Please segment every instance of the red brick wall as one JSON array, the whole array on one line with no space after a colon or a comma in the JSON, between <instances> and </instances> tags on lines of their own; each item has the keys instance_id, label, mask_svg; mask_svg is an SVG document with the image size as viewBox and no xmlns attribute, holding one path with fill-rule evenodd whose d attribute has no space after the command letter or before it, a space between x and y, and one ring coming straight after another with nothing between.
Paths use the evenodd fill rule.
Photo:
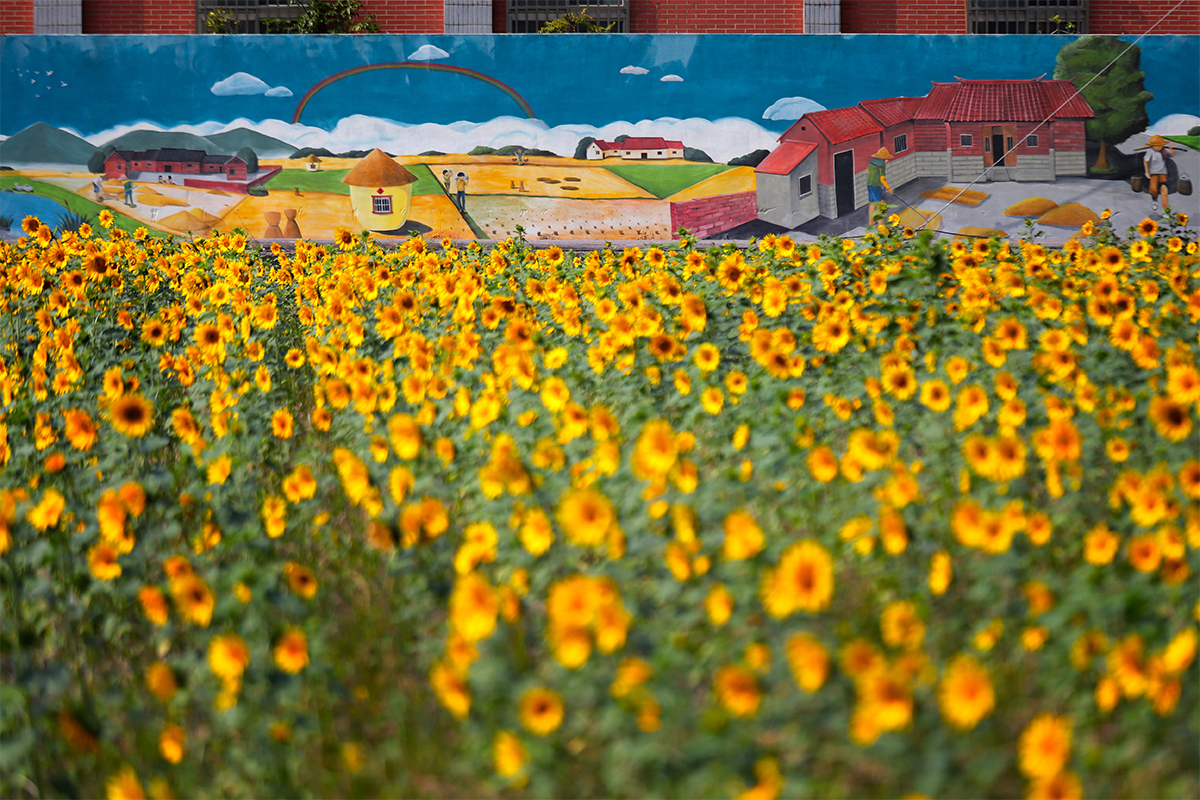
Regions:
<instances>
[{"instance_id":1,"label":"red brick wall","mask_svg":"<svg viewBox=\"0 0 1200 800\"><path fill-rule=\"evenodd\" d=\"M914 121L914 149L922 152L943 151L947 148L947 126L942 121L924 120Z\"/></svg>"},{"instance_id":2,"label":"red brick wall","mask_svg":"<svg viewBox=\"0 0 1200 800\"><path fill-rule=\"evenodd\" d=\"M34 21L32 0L0 0L0 31L10 34L32 34Z\"/></svg>"},{"instance_id":3,"label":"red brick wall","mask_svg":"<svg viewBox=\"0 0 1200 800\"><path fill-rule=\"evenodd\" d=\"M1081 120L1059 120L1052 123L1053 135L1053 145L1056 151L1080 151L1085 149L1085 122Z\"/></svg>"},{"instance_id":4,"label":"red brick wall","mask_svg":"<svg viewBox=\"0 0 1200 800\"><path fill-rule=\"evenodd\" d=\"M84 34L196 34L196 13L194 0L84 0L82 11L82 29Z\"/></svg>"},{"instance_id":5,"label":"red brick wall","mask_svg":"<svg viewBox=\"0 0 1200 800\"><path fill-rule=\"evenodd\" d=\"M843 33L910 33L933 34L961 34L966 32L966 0L841 0L841 29Z\"/></svg>"},{"instance_id":6,"label":"red brick wall","mask_svg":"<svg viewBox=\"0 0 1200 800\"><path fill-rule=\"evenodd\" d=\"M672 232L676 231L682 226L698 238L703 238L726 231L745 223L757 219L757 192L740 193L671 203L670 207Z\"/></svg>"},{"instance_id":7,"label":"red brick wall","mask_svg":"<svg viewBox=\"0 0 1200 800\"><path fill-rule=\"evenodd\" d=\"M1162 0L1092 0L1090 7L1090 23L1089 32L1104 34L1141 34L1147 32L1175 3ZM1189 0L1173 12L1159 25L1149 32L1153 34L1195 34L1200 28L1200 0Z\"/></svg>"},{"instance_id":8,"label":"red brick wall","mask_svg":"<svg viewBox=\"0 0 1200 800\"><path fill-rule=\"evenodd\" d=\"M842 33L962 34L967 32L966 0L841 0ZM1095 34L1143 34L1157 22L1174 3L1163 0L1091 0L1089 32ZM1153 34L1195 34L1200 28L1200 0L1189 0L1153 30Z\"/></svg>"},{"instance_id":9,"label":"red brick wall","mask_svg":"<svg viewBox=\"0 0 1200 800\"><path fill-rule=\"evenodd\" d=\"M629 33L803 33L803 0L784 0L780 2L768 2L764 0L631 0Z\"/></svg>"},{"instance_id":10,"label":"red brick wall","mask_svg":"<svg viewBox=\"0 0 1200 800\"><path fill-rule=\"evenodd\" d=\"M365 0L364 13L375 13L376 21L383 33L415 33L440 34L444 32L444 9L443 0Z\"/></svg>"}]
</instances>

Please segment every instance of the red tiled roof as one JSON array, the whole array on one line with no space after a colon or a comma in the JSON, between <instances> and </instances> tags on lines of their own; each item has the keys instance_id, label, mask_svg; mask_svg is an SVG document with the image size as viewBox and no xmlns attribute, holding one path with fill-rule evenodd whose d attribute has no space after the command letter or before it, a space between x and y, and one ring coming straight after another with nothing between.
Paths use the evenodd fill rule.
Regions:
<instances>
[{"instance_id":1,"label":"red tiled roof","mask_svg":"<svg viewBox=\"0 0 1200 800\"><path fill-rule=\"evenodd\" d=\"M956 78L956 83L936 83L915 114L914 119L954 121L1027 121L1040 122L1049 118L1091 118L1095 114L1069 81L1053 80L967 80Z\"/></svg>"},{"instance_id":2,"label":"red tiled roof","mask_svg":"<svg viewBox=\"0 0 1200 800\"><path fill-rule=\"evenodd\" d=\"M926 98L897 97L862 101L858 104L862 107L884 126L891 126L912 120L914 114Z\"/></svg>"},{"instance_id":3,"label":"red tiled roof","mask_svg":"<svg viewBox=\"0 0 1200 800\"><path fill-rule=\"evenodd\" d=\"M796 142L784 142L767 156L756 168L756 172L775 175L788 175L810 154L817 149L814 143Z\"/></svg>"},{"instance_id":4,"label":"red tiled roof","mask_svg":"<svg viewBox=\"0 0 1200 800\"><path fill-rule=\"evenodd\" d=\"M684 145L681 141L669 141L659 137L630 137L621 142L609 142L598 140L594 142L601 150L646 150L669 149L683 149Z\"/></svg>"},{"instance_id":5,"label":"red tiled roof","mask_svg":"<svg viewBox=\"0 0 1200 800\"><path fill-rule=\"evenodd\" d=\"M805 114L802 118L814 124L822 135L831 143L840 143L863 136L882 132L883 128L873 117L860 107L853 107L833 109Z\"/></svg>"}]
</instances>

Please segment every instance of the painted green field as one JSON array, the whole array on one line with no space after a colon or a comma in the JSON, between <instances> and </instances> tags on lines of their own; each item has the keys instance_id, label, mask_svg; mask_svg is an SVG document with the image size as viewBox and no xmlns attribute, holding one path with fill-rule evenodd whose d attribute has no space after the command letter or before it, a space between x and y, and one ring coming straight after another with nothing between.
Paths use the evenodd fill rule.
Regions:
<instances>
[{"instance_id":1,"label":"painted green field","mask_svg":"<svg viewBox=\"0 0 1200 800\"><path fill-rule=\"evenodd\" d=\"M622 178L662 199L706 179L732 168L727 165L710 163L674 164L635 163L609 166L604 167Z\"/></svg>"},{"instance_id":2,"label":"painted green field","mask_svg":"<svg viewBox=\"0 0 1200 800\"><path fill-rule=\"evenodd\" d=\"M1177 136L1167 136L1166 138L1171 141L1185 146L1195 150L1200 150L1200 136L1186 135L1179 135Z\"/></svg>"},{"instance_id":3,"label":"painted green field","mask_svg":"<svg viewBox=\"0 0 1200 800\"><path fill-rule=\"evenodd\" d=\"M309 191L336 194L349 196L349 187L341 181L350 170L322 170L318 172L310 172L298 169L285 169L267 182L264 187L272 191L290 191L298 188L302 192ZM412 165L405 167L418 179L413 188L413 196L443 194L441 185L426 165Z\"/></svg>"}]
</instances>

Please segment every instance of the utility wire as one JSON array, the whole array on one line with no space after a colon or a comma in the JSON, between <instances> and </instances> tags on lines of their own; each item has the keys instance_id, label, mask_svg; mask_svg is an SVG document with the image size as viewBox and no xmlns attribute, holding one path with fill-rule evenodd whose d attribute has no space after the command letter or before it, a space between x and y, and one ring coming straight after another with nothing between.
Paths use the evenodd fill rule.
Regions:
<instances>
[{"instance_id":1,"label":"utility wire","mask_svg":"<svg viewBox=\"0 0 1200 800\"><path fill-rule=\"evenodd\" d=\"M1082 96L1082 91L1112 67L1142 40L1161 24L1177 9L1188 0L1179 0L1169 10L1102 69L1098 71L1083 86L1079 88L1048 116L1017 142L1001 156L1002 160L1015 151L1018 145L1023 143L1044 126L1063 108L1077 97ZM919 229L925 229L931 219L939 215L948 208L960 197L987 175L989 167L962 189L931 217L924 222Z\"/></svg>"}]
</instances>

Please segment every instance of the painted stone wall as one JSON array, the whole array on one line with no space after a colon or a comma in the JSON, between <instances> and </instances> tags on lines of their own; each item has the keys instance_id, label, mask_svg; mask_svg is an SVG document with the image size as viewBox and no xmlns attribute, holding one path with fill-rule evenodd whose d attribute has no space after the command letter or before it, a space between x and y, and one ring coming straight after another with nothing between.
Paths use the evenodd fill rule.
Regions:
<instances>
[{"instance_id":1,"label":"painted stone wall","mask_svg":"<svg viewBox=\"0 0 1200 800\"><path fill-rule=\"evenodd\" d=\"M1128 195L1150 135L1164 135L1173 143L1171 188L1177 174L1200 174L1194 127L1200 125L1200 78L1177 65L1200 62L1200 36L1155 36L1119 41L1123 90L1134 98L1120 137L1102 143L1087 132L1110 105L1070 73L1065 47L1112 44L1102 37L1038 36L710 35L592 36L0 36L0 223L11 233L27 213L93 217L103 208L159 234L182 236L241 228L257 239L291 236L327 238L370 221L378 235L501 239L521 228L534 239L671 239L680 223L705 236L743 238L787 231L799 236L866 229L868 200L867 169L873 158L883 157L892 206L976 215L971 226L1014 231L1026 221L1006 215L1015 191L1094 209L1109 207L1121 186ZM1011 131L1015 164L993 170L983 142L989 130ZM810 142L813 153L764 174L756 166L787 142ZM664 157L591 159L601 145L641 154L646 142L671 143ZM412 198L404 220L364 206L401 190ZM184 153L215 166L238 158L247 170L179 168ZM854 161L840 178L852 201L838 205L836 155L848 151ZM972 205L942 206L966 185L975 186ZM119 150L129 167L105 173L105 159ZM1171 204L1187 211L1197 198L1172 190Z\"/></svg>"}]
</instances>

